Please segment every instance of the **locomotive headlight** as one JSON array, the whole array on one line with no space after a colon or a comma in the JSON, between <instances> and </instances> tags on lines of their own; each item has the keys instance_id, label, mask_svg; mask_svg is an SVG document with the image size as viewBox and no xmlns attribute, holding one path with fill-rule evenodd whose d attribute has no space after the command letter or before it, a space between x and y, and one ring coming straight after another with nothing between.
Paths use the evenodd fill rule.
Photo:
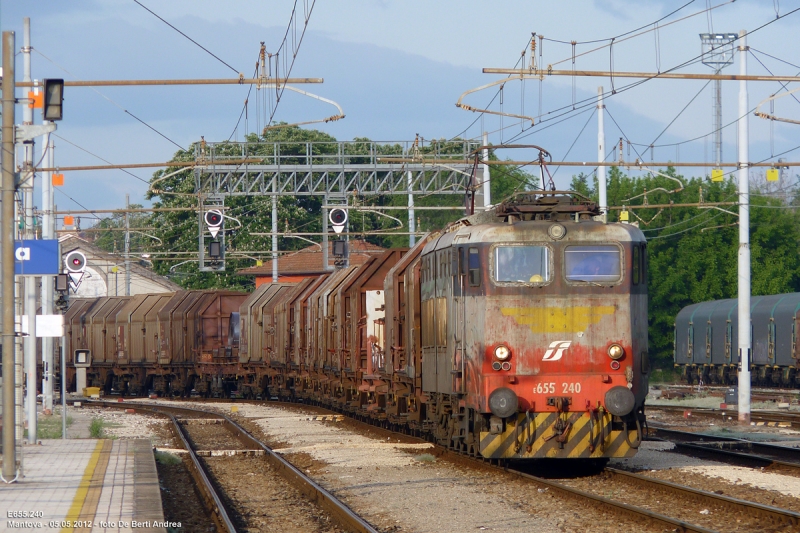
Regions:
<instances>
[{"instance_id":1,"label":"locomotive headlight","mask_svg":"<svg viewBox=\"0 0 800 533\"><path fill-rule=\"evenodd\" d=\"M511 354L510 350L507 346L503 345L498 345L494 351L494 355L497 359L501 361L505 361L509 358Z\"/></svg>"},{"instance_id":2,"label":"locomotive headlight","mask_svg":"<svg viewBox=\"0 0 800 533\"><path fill-rule=\"evenodd\" d=\"M615 360L619 360L624 354L624 350L620 345L616 344L612 344L608 349L608 354L611 359Z\"/></svg>"}]
</instances>

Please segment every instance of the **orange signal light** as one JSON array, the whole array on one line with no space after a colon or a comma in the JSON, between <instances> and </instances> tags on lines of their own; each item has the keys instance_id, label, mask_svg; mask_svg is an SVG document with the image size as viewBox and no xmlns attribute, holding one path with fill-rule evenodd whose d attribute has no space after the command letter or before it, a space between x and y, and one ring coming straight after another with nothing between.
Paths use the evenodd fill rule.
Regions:
<instances>
[{"instance_id":1,"label":"orange signal light","mask_svg":"<svg viewBox=\"0 0 800 533\"><path fill-rule=\"evenodd\" d=\"M53 186L63 186L64 184L64 174L60 173L56 173L52 174L51 182Z\"/></svg>"},{"instance_id":2,"label":"orange signal light","mask_svg":"<svg viewBox=\"0 0 800 533\"><path fill-rule=\"evenodd\" d=\"M63 222L65 226L75 225L74 224L74 217L71 215L65 215L63 219Z\"/></svg>"}]
</instances>

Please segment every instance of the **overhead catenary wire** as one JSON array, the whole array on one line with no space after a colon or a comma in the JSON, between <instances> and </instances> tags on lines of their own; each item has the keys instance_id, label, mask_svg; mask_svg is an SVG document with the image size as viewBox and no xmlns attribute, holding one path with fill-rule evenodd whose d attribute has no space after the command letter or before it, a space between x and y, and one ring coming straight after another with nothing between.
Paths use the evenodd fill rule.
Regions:
<instances>
[{"instance_id":1,"label":"overhead catenary wire","mask_svg":"<svg viewBox=\"0 0 800 533\"><path fill-rule=\"evenodd\" d=\"M245 114L247 110L250 97L252 91L253 85L251 84L248 89L247 95L244 102L242 110L230 136L229 135L228 142L232 139L238 129L240 123L242 118ZM254 78L257 76L259 63L258 58L260 57L260 53L257 57L253 77Z\"/></svg>"},{"instance_id":2,"label":"overhead catenary wire","mask_svg":"<svg viewBox=\"0 0 800 533\"><path fill-rule=\"evenodd\" d=\"M619 94L655 79L659 79L660 75L666 74L671 72L699 62L705 54L704 52L669 69L658 75L635 81L627 85L615 89L615 94ZM548 119L539 115L539 122L527 128L507 141L512 142L524 138L537 132L538 130L537 126L543 123L560 117L570 113L570 105L550 110L547 115L567 109L567 111ZM800 8L796 8L749 31L748 34L751 35L765 28L773 23L797 12ZM595 104L596 97L589 97L581 102L575 107L577 109L589 106ZM604 98L608 98L613 94L609 91L604 93ZM696 138L699 139L705 137L705 135ZM738 36L733 40L738 40ZM640 146L649 146L640 144Z\"/></svg>"},{"instance_id":3,"label":"overhead catenary wire","mask_svg":"<svg viewBox=\"0 0 800 533\"><path fill-rule=\"evenodd\" d=\"M634 33L659 23L663 21L692 4L697 0L691 0L671 12L652 22L643 25L637 28L612 37L598 39L586 41L565 41L543 37L544 40L561 44L575 44L579 45L592 44L620 39ZM694 16L710 10L708 8L690 16Z\"/></svg>"},{"instance_id":4,"label":"overhead catenary wire","mask_svg":"<svg viewBox=\"0 0 800 533\"><path fill-rule=\"evenodd\" d=\"M285 56L288 43L287 39L291 30L294 29L293 37L291 61L288 65L288 69L284 64L285 78L289 77L293 67L307 28L309 20L314 8L316 0L311 0L310 9L308 6L308 0L304 0L305 14L303 28L299 38L296 37L297 11L297 0L295 0L289 22L281 44L275 55L276 77L279 77L278 69L280 58ZM286 85L285 81L281 84L276 84L275 93L276 100L265 127L271 125L278 107Z\"/></svg>"},{"instance_id":5,"label":"overhead catenary wire","mask_svg":"<svg viewBox=\"0 0 800 533\"><path fill-rule=\"evenodd\" d=\"M239 71L213 53L183 32L172 24L144 5L138 0L132 0L136 3L177 32L213 57L233 71L241 77L241 75Z\"/></svg>"},{"instance_id":6,"label":"overhead catenary wire","mask_svg":"<svg viewBox=\"0 0 800 533\"><path fill-rule=\"evenodd\" d=\"M108 164L113 165L111 162L92 152L78 145L55 133L51 133L51 135L60 139L78 149ZM123 168L120 168L120 170L125 173L146 184L150 184L148 181L134 174Z\"/></svg>"},{"instance_id":7,"label":"overhead catenary wire","mask_svg":"<svg viewBox=\"0 0 800 533\"><path fill-rule=\"evenodd\" d=\"M122 111L127 114L153 131L163 138L184 151L187 151L182 146L152 126L129 111L112 99L98 90L94 87L90 87L94 92ZM60 69L71 76L76 77L71 72L54 61L39 51L34 49L35 52Z\"/></svg>"}]
</instances>

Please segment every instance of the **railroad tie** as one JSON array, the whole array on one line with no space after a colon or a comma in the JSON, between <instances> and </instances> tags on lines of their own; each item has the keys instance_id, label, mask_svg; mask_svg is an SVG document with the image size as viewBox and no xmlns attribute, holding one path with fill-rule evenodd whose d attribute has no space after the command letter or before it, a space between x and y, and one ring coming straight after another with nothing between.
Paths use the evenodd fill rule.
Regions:
<instances>
[{"instance_id":1,"label":"railroad tie","mask_svg":"<svg viewBox=\"0 0 800 533\"><path fill-rule=\"evenodd\" d=\"M198 450L195 452L198 457L212 457L235 456L261 456L265 455L265 451L262 449L254 449L250 450Z\"/></svg>"}]
</instances>

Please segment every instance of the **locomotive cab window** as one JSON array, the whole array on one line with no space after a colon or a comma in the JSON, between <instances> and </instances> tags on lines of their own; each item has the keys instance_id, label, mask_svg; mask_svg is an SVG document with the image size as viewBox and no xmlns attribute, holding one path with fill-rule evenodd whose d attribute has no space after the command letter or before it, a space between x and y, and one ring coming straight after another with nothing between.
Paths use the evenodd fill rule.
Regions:
<instances>
[{"instance_id":1,"label":"locomotive cab window","mask_svg":"<svg viewBox=\"0 0 800 533\"><path fill-rule=\"evenodd\" d=\"M494 277L496 282L525 283L544 283L550 281L551 276L550 259L550 252L548 247L544 246L526 245L528 246L497 246L494 250Z\"/></svg>"},{"instance_id":2,"label":"locomotive cab window","mask_svg":"<svg viewBox=\"0 0 800 533\"><path fill-rule=\"evenodd\" d=\"M480 286L480 280L481 276L480 267L480 257L478 248L471 248L469 250L468 264L469 268L469 285L475 287Z\"/></svg>"},{"instance_id":3,"label":"locomotive cab window","mask_svg":"<svg viewBox=\"0 0 800 533\"><path fill-rule=\"evenodd\" d=\"M602 282L617 282L621 277L621 253L620 248L614 245L585 245L581 246L568 246L565 251L565 268L567 281Z\"/></svg>"}]
</instances>

